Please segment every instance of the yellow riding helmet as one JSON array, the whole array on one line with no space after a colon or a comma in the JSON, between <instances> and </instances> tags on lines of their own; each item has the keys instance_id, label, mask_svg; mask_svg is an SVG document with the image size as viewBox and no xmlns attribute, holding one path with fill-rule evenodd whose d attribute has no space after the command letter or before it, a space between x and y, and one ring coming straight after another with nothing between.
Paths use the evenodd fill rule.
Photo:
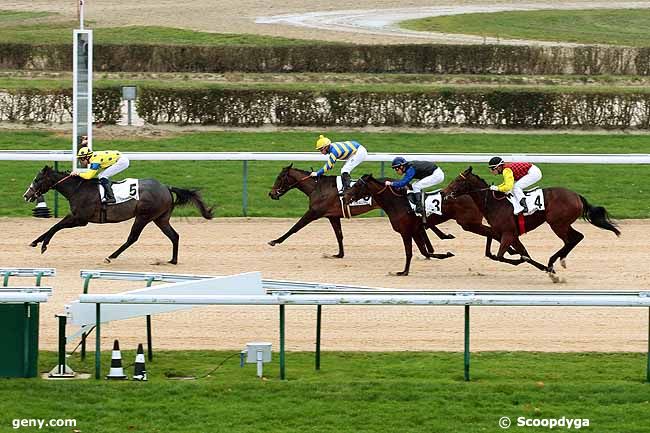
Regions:
<instances>
[{"instance_id":1,"label":"yellow riding helmet","mask_svg":"<svg viewBox=\"0 0 650 433\"><path fill-rule=\"evenodd\" d=\"M331 144L331 140L326 137L322 135L320 135L318 140L316 142L316 149L320 149Z\"/></svg>"},{"instance_id":2,"label":"yellow riding helmet","mask_svg":"<svg viewBox=\"0 0 650 433\"><path fill-rule=\"evenodd\" d=\"M78 151L77 156L79 158L84 158L92 156L93 153L91 149L87 147L83 147Z\"/></svg>"}]
</instances>

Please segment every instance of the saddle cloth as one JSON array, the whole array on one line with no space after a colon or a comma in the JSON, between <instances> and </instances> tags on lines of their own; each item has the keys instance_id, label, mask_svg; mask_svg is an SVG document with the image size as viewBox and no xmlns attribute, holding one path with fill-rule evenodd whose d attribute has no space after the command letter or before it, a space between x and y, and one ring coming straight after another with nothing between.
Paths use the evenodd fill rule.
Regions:
<instances>
[{"instance_id":1,"label":"saddle cloth","mask_svg":"<svg viewBox=\"0 0 650 433\"><path fill-rule=\"evenodd\" d=\"M523 214L527 216L541 210L545 210L545 206L543 190L540 188L535 188L528 191L524 191L528 211ZM514 197L510 192L507 195L508 200L514 205Z\"/></svg>"},{"instance_id":2,"label":"saddle cloth","mask_svg":"<svg viewBox=\"0 0 650 433\"><path fill-rule=\"evenodd\" d=\"M365 206L363 205L371 206L372 204L372 197L367 197L369 198L363 198L353 202L349 202L349 206ZM341 176L337 176L336 178L336 182L337 190L339 193L339 195L342 195L343 191L342 181ZM356 180L352 180L350 186L354 185L356 182Z\"/></svg>"},{"instance_id":3,"label":"saddle cloth","mask_svg":"<svg viewBox=\"0 0 650 433\"><path fill-rule=\"evenodd\" d=\"M425 207L426 217L427 217L433 214L442 215L442 195L438 189L436 191L425 193ZM409 200L409 203L415 214L415 204Z\"/></svg>"},{"instance_id":4,"label":"saddle cloth","mask_svg":"<svg viewBox=\"0 0 650 433\"><path fill-rule=\"evenodd\" d=\"M112 188L117 204L130 200L139 200L139 180L134 178L128 178L121 181L112 183ZM99 185L100 195L102 203L105 199L105 195L104 188L100 183Z\"/></svg>"}]
</instances>

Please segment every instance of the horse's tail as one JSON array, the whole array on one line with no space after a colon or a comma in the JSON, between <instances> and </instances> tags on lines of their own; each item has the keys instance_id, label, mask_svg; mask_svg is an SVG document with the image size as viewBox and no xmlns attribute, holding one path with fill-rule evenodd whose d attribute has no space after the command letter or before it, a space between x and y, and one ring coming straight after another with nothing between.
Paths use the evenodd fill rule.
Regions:
<instances>
[{"instance_id":1,"label":"horse's tail","mask_svg":"<svg viewBox=\"0 0 650 433\"><path fill-rule=\"evenodd\" d=\"M200 211L202 216L207 219L213 219L213 208L207 206L202 199L198 191L199 190L191 190L169 186L170 192L176 195L174 206L178 205L182 206L191 203L195 205Z\"/></svg>"},{"instance_id":2,"label":"horse's tail","mask_svg":"<svg viewBox=\"0 0 650 433\"><path fill-rule=\"evenodd\" d=\"M615 225L610 219L607 210L603 207L590 205L586 199L581 195L579 195L583 205L583 213L582 217L587 221L593 225L600 228L614 232L619 237L621 233Z\"/></svg>"}]
</instances>

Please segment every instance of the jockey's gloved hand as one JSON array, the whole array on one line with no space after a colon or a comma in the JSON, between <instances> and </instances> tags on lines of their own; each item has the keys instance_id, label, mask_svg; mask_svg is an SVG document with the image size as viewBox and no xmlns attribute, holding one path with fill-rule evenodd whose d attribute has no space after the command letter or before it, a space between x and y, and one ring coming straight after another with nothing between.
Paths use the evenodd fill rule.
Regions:
<instances>
[{"instance_id":1,"label":"jockey's gloved hand","mask_svg":"<svg viewBox=\"0 0 650 433\"><path fill-rule=\"evenodd\" d=\"M386 187L387 186L391 186L392 184L392 182L387 180L385 182Z\"/></svg>"},{"instance_id":2,"label":"jockey's gloved hand","mask_svg":"<svg viewBox=\"0 0 650 433\"><path fill-rule=\"evenodd\" d=\"M490 190L495 191L499 191L498 187L495 185L491 185L489 188Z\"/></svg>"},{"instance_id":3,"label":"jockey's gloved hand","mask_svg":"<svg viewBox=\"0 0 650 433\"><path fill-rule=\"evenodd\" d=\"M317 172L311 172L310 175L310 177L316 177L318 176Z\"/></svg>"}]
</instances>

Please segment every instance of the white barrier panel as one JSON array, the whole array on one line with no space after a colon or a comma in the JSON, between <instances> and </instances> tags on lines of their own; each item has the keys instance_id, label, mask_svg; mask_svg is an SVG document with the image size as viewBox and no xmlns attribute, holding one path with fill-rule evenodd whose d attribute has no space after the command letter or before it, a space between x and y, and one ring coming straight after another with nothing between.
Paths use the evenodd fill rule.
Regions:
<instances>
[{"instance_id":1,"label":"white barrier panel","mask_svg":"<svg viewBox=\"0 0 650 433\"><path fill-rule=\"evenodd\" d=\"M125 154L130 160L171 161L187 160L243 161L325 161L327 157L316 152L130 152ZM527 161L535 163L596 164L650 164L650 154L498 154L508 161ZM486 163L494 155L483 153L412 153L402 154L380 153L369 153L366 162L392 161L395 156L402 156L409 160L424 160L440 162ZM42 151L14 150L12 151L0 151L0 160L13 161L62 161L69 162L72 156L71 151Z\"/></svg>"},{"instance_id":2,"label":"white barrier panel","mask_svg":"<svg viewBox=\"0 0 650 433\"><path fill-rule=\"evenodd\" d=\"M56 268L0 268L0 274L8 274L11 276L16 276L25 277L32 276L37 277L39 274L44 277L47 276L56 276Z\"/></svg>"},{"instance_id":3,"label":"white barrier panel","mask_svg":"<svg viewBox=\"0 0 650 433\"><path fill-rule=\"evenodd\" d=\"M180 295L191 294L195 296L206 296L218 294L245 296L261 295L265 293L262 286L261 275L258 271L230 276L216 277L202 280L165 284L123 293L115 296L137 296L162 297L172 295ZM167 312L188 309L193 306L185 304L183 305L106 305L101 309L101 323ZM96 323L95 306L76 301L66 306L66 313L71 323L80 326L94 325ZM80 295L82 297L92 295Z\"/></svg>"},{"instance_id":4,"label":"white barrier panel","mask_svg":"<svg viewBox=\"0 0 650 433\"><path fill-rule=\"evenodd\" d=\"M0 303L38 303L47 302L48 298L48 293L25 293L17 292L9 293L3 292L5 293L0 293Z\"/></svg>"}]
</instances>

